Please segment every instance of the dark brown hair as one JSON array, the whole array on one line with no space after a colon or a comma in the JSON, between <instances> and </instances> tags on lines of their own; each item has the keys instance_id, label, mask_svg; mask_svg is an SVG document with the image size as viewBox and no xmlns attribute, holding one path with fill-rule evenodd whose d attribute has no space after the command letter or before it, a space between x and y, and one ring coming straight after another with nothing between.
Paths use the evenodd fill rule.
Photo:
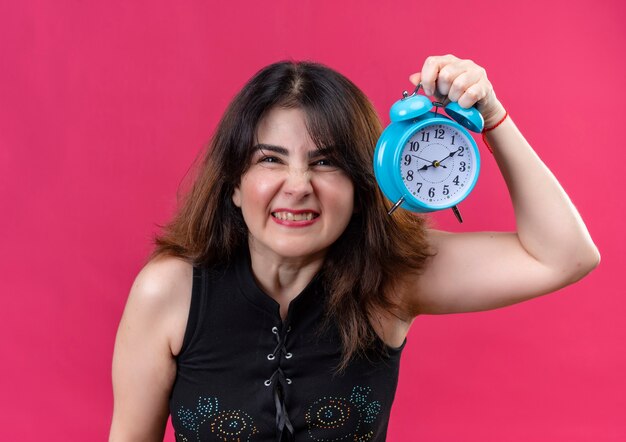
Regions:
<instances>
[{"instance_id":1,"label":"dark brown hair","mask_svg":"<svg viewBox=\"0 0 626 442\"><path fill-rule=\"evenodd\" d=\"M258 123L271 108L277 106L301 108L306 115L308 130L317 147L330 147L331 159L342 168L354 183L355 213L344 232L327 253L322 271L323 281L330 294L327 310L329 319L336 322L342 338L343 358L339 368L344 368L352 357L365 352L378 342L370 321L377 310L410 312L393 297L395 277L409 271L419 271L429 255L423 219L400 209L391 216L386 215L390 203L384 199L374 178L372 162L374 149L382 128L374 108L365 95L348 79L334 70L316 63L285 61L269 65L260 71L246 84L229 105L203 158L191 187L174 217L155 240L156 248L151 257L170 255L181 257L194 264L213 265L231 260L247 243L247 229L240 211L232 201L233 191L249 166Z\"/></svg>"}]
</instances>

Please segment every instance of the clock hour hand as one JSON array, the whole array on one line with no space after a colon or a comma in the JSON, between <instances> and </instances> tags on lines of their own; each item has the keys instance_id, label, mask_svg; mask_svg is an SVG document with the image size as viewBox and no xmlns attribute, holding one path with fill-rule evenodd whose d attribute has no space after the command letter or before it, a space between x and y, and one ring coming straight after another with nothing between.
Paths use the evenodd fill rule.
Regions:
<instances>
[{"instance_id":1,"label":"clock hour hand","mask_svg":"<svg viewBox=\"0 0 626 442\"><path fill-rule=\"evenodd\" d=\"M438 161L431 161L420 157L416 155L412 155L412 156L428 163L430 164L426 165L425 165L418 169L418 171L423 170L427 170L429 166L430 167L440 167L447 168L446 166L439 164L442 162Z\"/></svg>"},{"instance_id":2,"label":"clock hour hand","mask_svg":"<svg viewBox=\"0 0 626 442\"><path fill-rule=\"evenodd\" d=\"M433 167L437 168L440 167L445 169L448 167L444 165L439 163L440 162L433 162L433 164L425 165L420 168L416 169L419 171L424 171L428 170L429 167Z\"/></svg>"}]
</instances>

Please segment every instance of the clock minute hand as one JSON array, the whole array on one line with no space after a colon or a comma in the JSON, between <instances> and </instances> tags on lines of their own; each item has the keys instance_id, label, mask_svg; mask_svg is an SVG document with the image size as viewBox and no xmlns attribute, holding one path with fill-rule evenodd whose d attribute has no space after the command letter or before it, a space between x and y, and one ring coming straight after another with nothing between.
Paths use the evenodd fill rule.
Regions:
<instances>
[{"instance_id":1,"label":"clock minute hand","mask_svg":"<svg viewBox=\"0 0 626 442\"><path fill-rule=\"evenodd\" d=\"M447 159L454 156L454 155L460 151L461 151L461 148L458 148L456 151L452 152L451 152L445 157L441 160L437 162L440 163L441 163Z\"/></svg>"}]
</instances>

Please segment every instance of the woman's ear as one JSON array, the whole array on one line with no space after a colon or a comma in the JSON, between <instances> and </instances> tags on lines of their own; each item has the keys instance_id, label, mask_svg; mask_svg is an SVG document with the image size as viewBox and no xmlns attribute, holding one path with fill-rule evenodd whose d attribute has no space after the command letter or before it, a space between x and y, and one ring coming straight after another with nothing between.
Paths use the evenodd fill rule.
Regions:
<instances>
[{"instance_id":1,"label":"woman's ear","mask_svg":"<svg viewBox=\"0 0 626 442\"><path fill-rule=\"evenodd\" d=\"M241 193L238 185L233 191L232 200L235 206L241 208Z\"/></svg>"}]
</instances>

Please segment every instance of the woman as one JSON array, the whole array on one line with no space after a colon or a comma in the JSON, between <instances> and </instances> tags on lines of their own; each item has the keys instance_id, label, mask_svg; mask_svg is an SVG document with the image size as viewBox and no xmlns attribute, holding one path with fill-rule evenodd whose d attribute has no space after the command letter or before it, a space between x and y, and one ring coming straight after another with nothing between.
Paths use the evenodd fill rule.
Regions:
<instances>
[{"instance_id":1,"label":"woman","mask_svg":"<svg viewBox=\"0 0 626 442\"><path fill-rule=\"evenodd\" d=\"M381 129L372 105L348 79L325 67L308 63L279 62L262 70L236 96L222 119L195 182L179 212L157 240L157 249L132 286L117 338L113 366L115 405L110 440L161 440L169 412L178 440L260 441L321 440L384 441L396 384L400 355L411 324L418 314L444 314L494 309L537 297L579 280L599 263L599 255L580 217L559 184L524 139L495 95L483 68L450 55L427 58L420 72L409 77L414 84L421 83L427 94L459 102L465 108L476 104L485 119L486 137L508 187L515 210L517 233L447 233L426 228L423 219L401 210L387 216L390 204L381 196L372 174L372 154Z\"/></svg>"}]
</instances>

